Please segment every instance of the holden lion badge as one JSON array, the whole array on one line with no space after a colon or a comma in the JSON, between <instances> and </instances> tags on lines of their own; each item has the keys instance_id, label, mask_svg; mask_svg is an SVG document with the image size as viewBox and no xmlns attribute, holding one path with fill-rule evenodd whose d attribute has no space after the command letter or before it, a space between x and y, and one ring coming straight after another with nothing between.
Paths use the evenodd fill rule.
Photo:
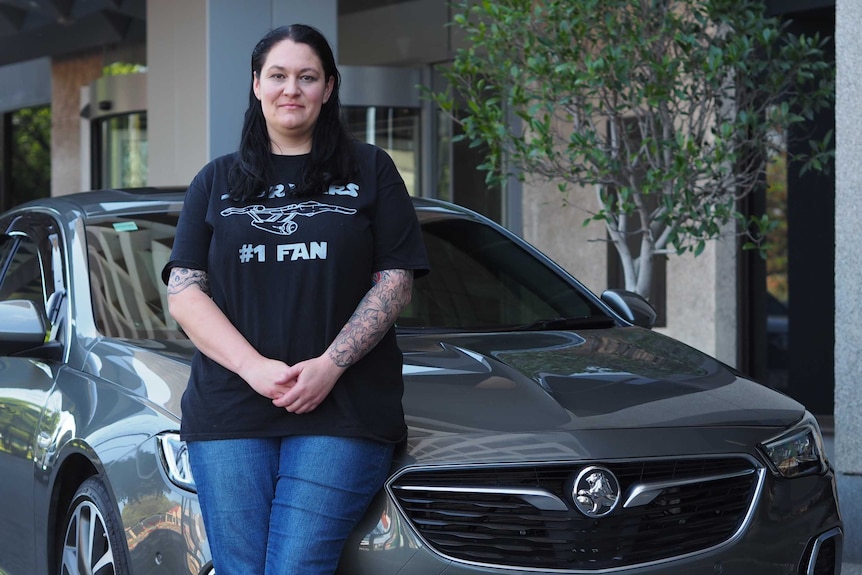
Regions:
<instances>
[{"instance_id":1,"label":"holden lion badge","mask_svg":"<svg viewBox=\"0 0 862 575\"><path fill-rule=\"evenodd\" d=\"M620 487L618 481L611 471L603 467L595 466L589 466L581 471L575 480L572 492L573 500L577 509L584 515L591 518L599 518L610 514L617 506L619 502Z\"/></svg>"}]
</instances>

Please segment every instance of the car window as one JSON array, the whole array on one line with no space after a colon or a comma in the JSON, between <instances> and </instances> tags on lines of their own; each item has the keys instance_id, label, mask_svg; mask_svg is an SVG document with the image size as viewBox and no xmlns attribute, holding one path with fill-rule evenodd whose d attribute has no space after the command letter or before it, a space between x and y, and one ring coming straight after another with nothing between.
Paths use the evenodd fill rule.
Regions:
<instances>
[{"instance_id":1,"label":"car window","mask_svg":"<svg viewBox=\"0 0 862 575\"><path fill-rule=\"evenodd\" d=\"M465 219L442 219L423 223L423 232L432 272L415 280L412 301L399 318L398 327L474 329L505 329L554 318L585 318L595 316L607 317L559 274L521 246L491 226Z\"/></svg>"},{"instance_id":2,"label":"car window","mask_svg":"<svg viewBox=\"0 0 862 575\"><path fill-rule=\"evenodd\" d=\"M43 307L46 300L45 285L40 263L38 247L33 240L24 235L10 236L6 243L10 248L11 260L0 285L0 300L4 301L25 299L38 304Z\"/></svg>"},{"instance_id":3,"label":"car window","mask_svg":"<svg viewBox=\"0 0 862 575\"><path fill-rule=\"evenodd\" d=\"M42 310L50 328L47 334L47 341L62 340L63 332L60 328L66 315L65 293L63 267L63 252L59 235L52 219L42 215L34 214L18 219L3 239L3 243L0 249L4 269L0 285L0 301L21 300L29 300Z\"/></svg>"},{"instance_id":4,"label":"car window","mask_svg":"<svg viewBox=\"0 0 862 575\"><path fill-rule=\"evenodd\" d=\"M86 230L90 284L95 324L100 333L110 337L137 339L175 339L186 338L167 311L166 291L159 274L170 256L179 212L153 214L140 214L126 217L97 219L87 223Z\"/></svg>"}]
</instances>

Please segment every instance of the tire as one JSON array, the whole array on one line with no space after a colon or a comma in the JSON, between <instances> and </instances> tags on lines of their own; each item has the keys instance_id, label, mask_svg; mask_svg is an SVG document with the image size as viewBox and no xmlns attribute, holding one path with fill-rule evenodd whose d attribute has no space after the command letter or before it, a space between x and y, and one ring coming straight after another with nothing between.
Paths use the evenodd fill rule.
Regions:
<instances>
[{"instance_id":1,"label":"tire","mask_svg":"<svg viewBox=\"0 0 862 575\"><path fill-rule=\"evenodd\" d=\"M122 523L116 511L107 489L99 477L91 477L82 483L72 500L63 525L63 538L60 548L60 563L58 571L59 575L129 575L129 565Z\"/></svg>"}]
</instances>

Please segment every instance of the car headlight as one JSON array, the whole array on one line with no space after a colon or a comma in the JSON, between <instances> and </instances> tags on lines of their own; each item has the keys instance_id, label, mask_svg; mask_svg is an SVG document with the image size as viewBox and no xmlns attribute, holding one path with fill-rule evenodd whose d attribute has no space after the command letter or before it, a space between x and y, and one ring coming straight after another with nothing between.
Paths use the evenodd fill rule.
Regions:
<instances>
[{"instance_id":1,"label":"car headlight","mask_svg":"<svg viewBox=\"0 0 862 575\"><path fill-rule=\"evenodd\" d=\"M775 472L786 478L822 473L827 467L820 430L815 420L810 414L806 413L806 417L794 428L772 440L763 443L761 447L771 463Z\"/></svg>"},{"instance_id":2,"label":"car headlight","mask_svg":"<svg viewBox=\"0 0 862 575\"><path fill-rule=\"evenodd\" d=\"M173 483L179 487L189 491L196 492L196 487L190 466L187 446L185 442L181 440L179 434L174 432L164 432L157 436L162 463L168 477Z\"/></svg>"}]
</instances>

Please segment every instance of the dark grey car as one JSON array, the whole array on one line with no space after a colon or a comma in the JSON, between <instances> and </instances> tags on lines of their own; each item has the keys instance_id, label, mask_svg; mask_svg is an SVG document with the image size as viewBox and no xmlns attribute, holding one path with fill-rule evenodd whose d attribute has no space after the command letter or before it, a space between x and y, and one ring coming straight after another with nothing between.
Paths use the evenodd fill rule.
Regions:
<instances>
[{"instance_id":1,"label":"dark grey car","mask_svg":"<svg viewBox=\"0 0 862 575\"><path fill-rule=\"evenodd\" d=\"M842 529L832 468L824 457L818 422L801 405L752 381L702 353L648 329L654 316L647 302L626 292L606 292L600 299L535 250L493 222L451 204L416 199L433 272L415 283L413 302L398 320L399 343L404 353L405 407L411 434L399 449L389 480L345 550L340 573L354 575L453 575L554 573L834 575L840 572ZM41 200L0 215L0 522L0 575L147 574L196 575L213 571L183 442L179 441L180 398L187 380L192 347L165 312L165 291L157 276L170 253L182 192L154 191L105 191Z\"/></svg>"}]
</instances>

